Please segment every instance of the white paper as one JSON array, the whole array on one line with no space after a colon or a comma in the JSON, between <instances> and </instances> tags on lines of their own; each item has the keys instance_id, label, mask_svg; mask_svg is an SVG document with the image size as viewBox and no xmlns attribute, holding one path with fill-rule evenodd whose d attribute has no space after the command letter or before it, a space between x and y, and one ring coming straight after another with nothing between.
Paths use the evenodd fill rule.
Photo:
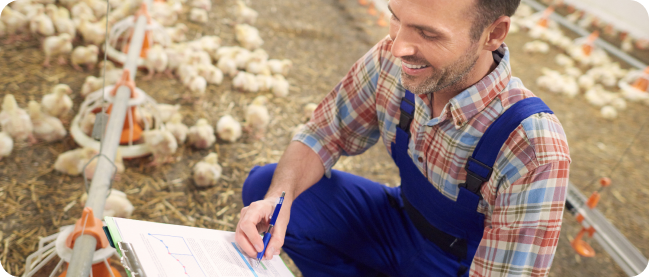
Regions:
<instances>
[{"instance_id":1,"label":"white paper","mask_svg":"<svg viewBox=\"0 0 649 277\"><path fill-rule=\"evenodd\" d=\"M224 231L183 226L117 218L113 218L122 240L132 244L145 273L150 277L229 277L250 276L259 277L266 276L281 277L293 275L277 254L272 260L264 260L257 268L253 267L255 258L249 257L239 250L234 238L235 233Z\"/></svg>"}]
</instances>

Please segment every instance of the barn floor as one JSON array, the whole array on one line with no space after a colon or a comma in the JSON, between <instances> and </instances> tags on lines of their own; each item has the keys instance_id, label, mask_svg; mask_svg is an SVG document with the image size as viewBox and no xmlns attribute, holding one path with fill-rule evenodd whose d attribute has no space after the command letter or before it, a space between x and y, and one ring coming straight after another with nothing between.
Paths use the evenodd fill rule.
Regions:
<instances>
[{"instance_id":1,"label":"barn floor","mask_svg":"<svg viewBox=\"0 0 649 277\"><path fill-rule=\"evenodd\" d=\"M272 98L269 104L272 120L264 141L255 141L246 136L236 143L218 142L214 149L198 151L182 145L176 154L178 162L156 168L144 167L150 160L143 158L126 161L126 171L113 187L126 193L135 207L133 219L161 222L232 231L238 220L237 216L242 206L240 198L241 186L251 166L277 162L288 143L293 127L304 121L302 107L309 102L319 102L337 83L356 60L387 34L387 29L375 25L376 19L366 14L364 8L351 0L265 0L250 4L260 15L256 25L266 43L262 46L272 58L290 58L294 64L288 79L291 84L291 94L286 98ZM615 171L610 172L649 115L645 106L633 102L616 120L605 120L599 116L599 109L588 105L582 96L572 99L547 92L537 87L535 81L542 67L559 68L552 60L558 49L552 49L550 54L525 54L522 50L524 43L530 40L525 33L511 34L506 41L511 51L513 73L550 106L561 121L568 137L572 157L571 182L587 194L597 187L591 184L594 177L610 176L614 184L604 192L599 208L611 221L645 256L649 255L649 211L643 203L649 202L649 189L642 184L649 176L648 130L643 130ZM0 261L5 269L13 275L23 275L25 258L37 249L38 239L57 232L59 227L75 223L83 207L79 199L85 191L83 177L70 177L51 170L57 154L78 147L69 136L61 142L16 146L11 156L0 161ZM25 107L29 99L39 101L56 83L65 83L78 93L86 76L99 72L81 73L68 66L40 67L44 57L36 39L9 45L0 43L0 96L10 93L15 95L21 107ZM161 76L148 82L137 79L137 85L160 103L181 103L185 125L192 126L198 118L205 117L213 124L227 112L227 106L234 102L233 117L243 120L243 109L256 95L232 91L229 77L219 86L208 85L208 99L201 107L181 100L184 87L176 80ZM579 258L568 244L580 229L571 214L565 213L561 237L550 276L624 276L623 272L598 244L589 238L598 254L593 258ZM398 171L384 148L379 144L360 156L342 158L334 168L392 185L399 183ZM225 8L235 5L233 0L214 0L209 23L205 25L190 23L190 40L197 34L221 36L225 45L235 45L232 28L227 23L230 16ZM191 179L191 167L211 151L217 151L224 173L218 186L206 189L196 189ZM282 257L297 276L302 275L283 252ZM75 110L83 99L75 92Z\"/></svg>"}]
</instances>

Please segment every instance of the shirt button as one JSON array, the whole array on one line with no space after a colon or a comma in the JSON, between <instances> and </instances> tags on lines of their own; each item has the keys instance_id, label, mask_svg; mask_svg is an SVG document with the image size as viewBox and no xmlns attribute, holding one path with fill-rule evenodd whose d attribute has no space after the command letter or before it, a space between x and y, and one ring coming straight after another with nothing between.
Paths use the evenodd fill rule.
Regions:
<instances>
[{"instance_id":1,"label":"shirt button","mask_svg":"<svg viewBox=\"0 0 649 277\"><path fill-rule=\"evenodd\" d=\"M423 163L424 159L422 157L418 157L418 161L421 163Z\"/></svg>"}]
</instances>

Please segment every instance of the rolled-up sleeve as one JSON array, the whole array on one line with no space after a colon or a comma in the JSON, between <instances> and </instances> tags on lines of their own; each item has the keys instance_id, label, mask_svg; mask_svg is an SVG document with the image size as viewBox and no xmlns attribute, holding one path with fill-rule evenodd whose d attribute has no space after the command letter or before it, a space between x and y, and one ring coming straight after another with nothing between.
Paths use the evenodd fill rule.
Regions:
<instances>
[{"instance_id":1,"label":"rolled-up sleeve","mask_svg":"<svg viewBox=\"0 0 649 277\"><path fill-rule=\"evenodd\" d=\"M376 85L380 70L380 52L386 40L382 40L360 59L355 63L346 75L324 99L317 107L312 118L299 133L294 136L293 140L300 141L314 150L320 157L325 169L325 175L330 178L331 170L341 155L359 155L375 144L380 139L380 134L376 111Z\"/></svg>"},{"instance_id":2,"label":"rolled-up sleeve","mask_svg":"<svg viewBox=\"0 0 649 277\"><path fill-rule=\"evenodd\" d=\"M529 171L520 178L510 185L502 189L496 198L491 219L491 225L485 228L482 240L478 248L471 267L470 276L547 276L557 247L560 231L568 184L569 166L570 160L562 160L541 165Z\"/></svg>"}]
</instances>

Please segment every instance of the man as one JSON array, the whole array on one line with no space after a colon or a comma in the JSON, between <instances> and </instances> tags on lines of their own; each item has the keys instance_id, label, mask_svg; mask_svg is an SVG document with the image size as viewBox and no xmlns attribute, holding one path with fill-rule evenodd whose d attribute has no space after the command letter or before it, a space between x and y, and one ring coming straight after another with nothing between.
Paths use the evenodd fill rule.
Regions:
<instances>
[{"instance_id":1,"label":"man","mask_svg":"<svg viewBox=\"0 0 649 277\"><path fill-rule=\"evenodd\" d=\"M300 134L296 135L277 164L253 168L243 187L242 195L244 204L236 231L236 241L244 252L253 257L264 248L258 231L266 228L276 199L285 191L286 196L264 258L271 258L282 247L306 276L547 276L558 242L567 185L570 159L566 137L558 120L544 104L511 75L508 50L504 42L510 26L510 18L521 0L390 0L390 34L353 65L350 71L319 105L312 119ZM390 188L363 178L331 169L340 155L359 155L377 142L381 137L400 170L401 187Z\"/></svg>"}]
</instances>

